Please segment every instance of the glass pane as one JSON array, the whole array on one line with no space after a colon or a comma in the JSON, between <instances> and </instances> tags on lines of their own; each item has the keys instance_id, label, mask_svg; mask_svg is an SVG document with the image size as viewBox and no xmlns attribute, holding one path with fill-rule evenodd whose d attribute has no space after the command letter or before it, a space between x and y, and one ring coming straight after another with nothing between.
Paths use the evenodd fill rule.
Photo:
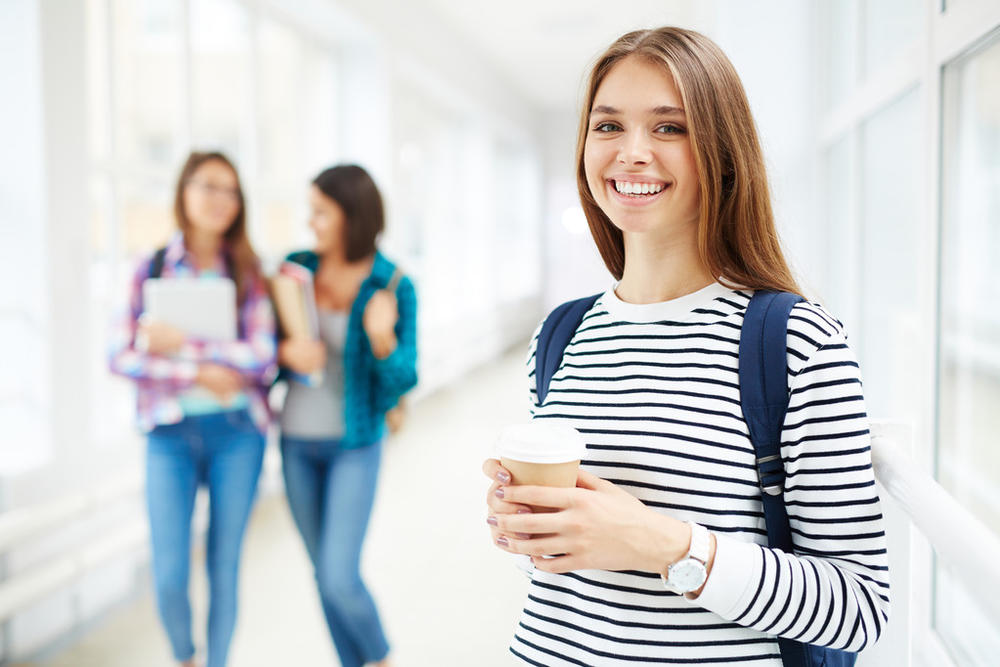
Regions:
<instances>
[{"instance_id":1,"label":"glass pane","mask_svg":"<svg viewBox=\"0 0 1000 667\"><path fill-rule=\"evenodd\" d=\"M90 182L90 199L91 203L90 218L90 255L92 262L110 265L116 257L113 233L113 196L110 177L102 172L96 172ZM96 284L91 288L97 288Z\"/></svg>"},{"instance_id":2,"label":"glass pane","mask_svg":"<svg viewBox=\"0 0 1000 667\"><path fill-rule=\"evenodd\" d=\"M501 144L495 154L495 179L494 200L495 222L491 246L493 250L493 263L501 302L508 302L537 294L542 278L540 274L541 232L536 203L541 199L538 184L542 181L532 154L513 146Z\"/></svg>"},{"instance_id":3,"label":"glass pane","mask_svg":"<svg viewBox=\"0 0 1000 667\"><path fill-rule=\"evenodd\" d=\"M869 75L890 60L899 56L901 52L914 43L921 36L921 27L924 21L925 3L912 0L869 0L863 3L864 47L864 74Z\"/></svg>"},{"instance_id":4,"label":"glass pane","mask_svg":"<svg viewBox=\"0 0 1000 667\"><path fill-rule=\"evenodd\" d=\"M828 220L825 242L828 248L826 269L821 302L845 321L849 331L855 331L855 323L845 320L856 297L857 278L850 272L850 266L843 263L857 256L858 224L856 218L857 182L855 165L852 153L853 136L849 134L832 146L825 157L826 177L826 208ZM835 262L831 258L839 258Z\"/></svg>"},{"instance_id":5,"label":"glass pane","mask_svg":"<svg viewBox=\"0 0 1000 667\"><path fill-rule=\"evenodd\" d=\"M103 162L110 159L111 145L110 81L109 77L110 61L108 31L109 23L108 0L87 0L87 34L86 38L88 124L88 147L93 160Z\"/></svg>"},{"instance_id":6,"label":"glass pane","mask_svg":"<svg viewBox=\"0 0 1000 667\"><path fill-rule=\"evenodd\" d=\"M839 2L823 3L820 10L826 13L827 25L825 32L829 41L826 62L829 85L824 89L827 96L826 101L828 108L835 107L843 97L852 91L857 81L858 38L857 21L858 11L857 0L844 0Z\"/></svg>"},{"instance_id":7,"label":"glass pane","mask_svg":"<svg viewBox=\"0 0 1000 667\"><path fill-rule=\"evenodd\" d=\"M918 423L915 405L921 405L916 365L910 362L920 353L918 343L921 330L917 292L913 287L919 277L918 237L912 231L922 217L920 171L923 143L914 140L921 126L919 90L914 89L874 115L862 125L861 177L861 201L862 207L860 284L863 288L861 303L862 327L859 347L869 414L877 418L891 417Z\"/></svg>"},{"instance_id":8,"label":"glass pane","mask_svg":"<svg viewBox=\"0 0 1000 667\"><path fill-rule=\"evenodd\" d=\"M311 245L312 239L306 224L308 183L323 168L336 162L334 148L336 84L332 57L280 23L264 18L259 30L258 87L259 156L258 187L259 199L255 201L261 222L254 237L260 253L275 259L294 246Z\"/></svg>"},{"instance_id":9,"label":"glass pane","mask_svg":"<svg viewBox=\"0 0 1000 667\"><path fill-rule=\"evenodd\" d=\"M123 240L125 257L134 257L142 253L148 253L164 244L170 237L176 228L172 211L174 191L172 183L158 180L128 180L123 183L120 192L120 218L122 222L121 235Z\"/></svg>"},{"instance_id":10,"label":"glass pane","mask_svg":"<svg viewBox=\"0 0 1000 667\"><path fill-rule=\"evenodd\" d=\"M114 51L113 55L115 152L115 163L128 169L161 174L172 173L179 160L183 114L182 75L182 40L180 4L171 0L114 0Z\"/></svg>"},{"instance_id":11,"label":"glass pane","mask_svg":"<svg viewBox=\"0 0 1000 667\"><path fill-rule=\"evenodd\" d=\"M249 149L253 126L250 90L249 20L246 9L234 0L201 0L190 3L192 55L191 60L192 128L193 147L202 150L223 150L239 165Z\"/></svg>"},{"instance_id":12,"label":"glass pane","mask_svg":"<svg viewBox=\"0 0 1000 667\"><path fill-rule=\"evenodd\" d=\"M995 36L989 45L954 62L945 69L944 86L943 203L940 307L941 311L938 451L937 472L939 480L962 504L995 531L1000 532L1000 450L996 446L996 433L1000 431L1000 352L1000 315L992 305L1000 303L1000 288L993 273L1000 260L1000 114L1000 36ZM1000 630L991 627L974 605L968 604L943 569L938 569L935 626L959 664L989 664L1000 651Z\"/></svg>"}]
</instances>

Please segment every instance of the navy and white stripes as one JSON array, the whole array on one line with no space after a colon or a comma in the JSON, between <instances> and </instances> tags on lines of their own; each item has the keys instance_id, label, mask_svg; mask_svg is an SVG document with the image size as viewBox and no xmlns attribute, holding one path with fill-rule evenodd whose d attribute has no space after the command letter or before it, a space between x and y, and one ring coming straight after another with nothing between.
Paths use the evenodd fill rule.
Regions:
<instances>
[{"instance_id":1,"label":"navy and white stripes","mask_svg":"<svg viewBox=\"0 0 1000 667\"><path fill-rule=\"evenodd\" d=\"M871 467L868 425L858 366L840 324L817 304L801 303L792 310L788 338L789 408L783 430L781 451L787 473L785 497L795 544L795 556L768 549L752 448L740 410L737 368L740 327L750 294L715 285L665 304L627 305L610 291L599 299L570 342L543 406L534 405L534 340L528 362L533 417L566 419L583 434L588 444L584 468L639 497L646 505L680 519L696 521L715 532L718 548L713 574L697 602L666 592L657 573L580 571L557 575L536 571L510 651L523 662L536 665L742 664L780 666L775 634L853 651L874 643L885 625L889 607L887 561L881 513Z\"/></svg>"}]
</instances>

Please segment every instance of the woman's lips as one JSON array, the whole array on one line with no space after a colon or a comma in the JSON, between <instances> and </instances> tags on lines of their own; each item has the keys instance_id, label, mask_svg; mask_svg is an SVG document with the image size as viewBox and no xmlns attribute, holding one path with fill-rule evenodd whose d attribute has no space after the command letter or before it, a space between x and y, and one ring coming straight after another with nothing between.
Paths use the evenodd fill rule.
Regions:
<instances>
[{"instance_id":1,"label":"woman's lips","mask_svg":"<svg viewBox=\"0 0 1000 667\"><path fill-rule=\"evenodd\" d=\"M653 186L662 186L659 192L644 194L626 194L618 191L615 179L606 179L606 186L614 200L627 206L640 207L653 203L663 196L663 194L669 190L672 185L671 183L661 183L657 184L646 182L629 182L629 185L634 189L637 183Z\"/></svg>"}]
</instances>

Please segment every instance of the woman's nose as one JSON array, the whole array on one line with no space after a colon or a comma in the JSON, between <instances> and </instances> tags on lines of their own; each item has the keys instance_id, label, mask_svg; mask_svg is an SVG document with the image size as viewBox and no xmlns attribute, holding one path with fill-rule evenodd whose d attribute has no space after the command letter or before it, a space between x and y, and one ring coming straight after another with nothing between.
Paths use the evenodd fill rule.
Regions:
<instances>
[{"instance_id":1,"label":"woman's nose","mask_svg":"<svg viewBox=\"0 0 1000 667\"><path fill-rule=\"evenodd\" d=\"M636 131L627 133L623 136L617 158L619 162L626 165L637 164L647 164L651 159L651 152L649 142L649 138L645 132Z\"/></svg>"}]
</instances>

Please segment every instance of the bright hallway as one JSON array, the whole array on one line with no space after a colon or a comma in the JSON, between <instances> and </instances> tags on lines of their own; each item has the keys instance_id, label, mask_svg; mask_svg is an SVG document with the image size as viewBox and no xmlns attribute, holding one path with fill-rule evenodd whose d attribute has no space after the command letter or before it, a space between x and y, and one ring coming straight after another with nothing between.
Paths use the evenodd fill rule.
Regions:
<instances>
[{"instance_id":1,"label":"bright hallway","mask_svg":"<svg viewBox=\"0 0 1000 667\"><path fill-rule=\"evenodd\" d=\"M520 347L423 400L411 412L409 422L385 449L376 505L365 550L363 571L379 604L397 667L461 666L491 667L511 664L506 648L524 597L527 580L507 556L490 545L484 500L488 482L479 469L502 425L526 418L524 350ZM319 666L338 664L319 607L311 569L274 474L261 481L265 489L256 507L245 541L239 619L229 661L234 667ZM168 646L158 621L151 593L147 593L105 614L90 629L36 661L13 664L51 667L172 667ZM206 603L202 553L199 549L191 583L196 628L203 626Z\"/></svg>"},{"instance_id":2,"label":"bright hallway","mask_svg":"<svg viewBox=\"0 0 1000 667\"><path fill-rule=\"evenodd\" d=\"M405 430L387 444L364 563L400 667L502 666L527 582L488 541L480 465L501 425L525 418L524 350L537 323L560 302L607 289L613 281L591 235L578 188L575 155L585 74L600 51L626 31L671 25L702 32L724 50L743 83L763 153L776 230L797 285L843 324L860 367L867 415L896 424L897 451L872 449L883 493L893 600L888 634L859 660L859 667L993 667L1000 650L1000 281L1000 14L995 0L119 0L0 0L0 272L0 666L163 667L174 664L152 599L145 435L137 426L135 383L109 371L108 346L140 261L179 236L174 197L193 183L178 176L191 151L222 151L238 172L247 235L270 278L289 252L314 247L309 184L332 165L358 164L370 173L385 202L385 226L377 245L414 284L417 385L407 396L411 412ZM301 540L290 519L273 432L244 552L239 620L230 667L336 664ZM195 510L194 632L205 647L204 494Z\"/></svg>"}]
</instances>

